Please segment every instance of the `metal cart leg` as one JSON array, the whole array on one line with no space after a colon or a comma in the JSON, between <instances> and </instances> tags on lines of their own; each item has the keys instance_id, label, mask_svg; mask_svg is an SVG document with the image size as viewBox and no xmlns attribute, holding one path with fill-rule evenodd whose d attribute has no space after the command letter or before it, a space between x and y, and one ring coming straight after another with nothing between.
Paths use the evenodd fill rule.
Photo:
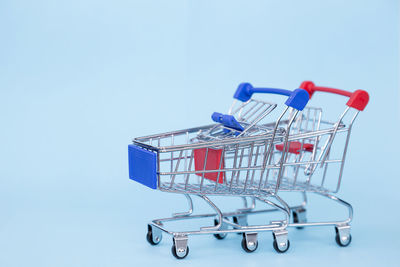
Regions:
<instances>
[{"instance_id":1,"label":"metal cart leg","mask_svg":"<svg viewBox=\"0 0 400 267\"><path fill-rule=\"evenodd\" d=\"M263 201L280 209L285 212L286 218L280 222L282 226L283 227L277 228L278 229L272 231L274 240L273 242L273 246L275 250L279 253L282 253L287 252L290 246L290 243L288 239L288 232L285 228L289 225L290 215L290 209L286 202L282 200L279 196L275 195L272 196L282 205L282 207L266 199L261 198L257 198ZM270 222L273 223L278 223L276 222Z\"/></svg>"},{"instance_id":2,"label":"metal cart leg","mask_svg":"<svg viewBox=\"0 0 400 267\"><path fill-rule=\"evenodd\" d=\"M294 217L294 223L289 224L290 227L295 227L300 228L298 227L321 226L335 226L335 240L338 245L342 247L348 246L351 242L352 238L350 232L351 227L350 223L353 217L353 209L351 204L335 196L328 193L320 192L313 192L319 195L325 197L338 203L346 207L348 211L348 216L345 220L339 221L334 221L312 222L306 222L308 221L301 222L300 219L297 223ZM298 212L298 210L292 209L294 212Z\"/></svg>"},{"instance_id":3,"label":"metal cart leg","mask_svg":"<svg viewBox=\"0 0 400 267\"><path fill-rule=\"evenodd\" d=\"M307 199L306 192L304 191L302 192L301 192L303 197L303 201L301 205L299 206L293 207L291 208L293 220L293 223L305 223L307 222L306 211ZM305 227L299 226L298 225L297 229L302 229Z\"/></svg>"},{"instance_id":4,"label":"metal cart leg","mask_svg":"<svg viewBox=\"0 0 400 267\"><path fill-rule=\"evenodd\" d=\"M233 216L233 218L232 218L234 223L240 226L248 226L247 218L247 214L242 215ZM235 229L239 229L238 227L234 227ZM237 233L240 234L242 233Z\"/></svg>"},{"instance_id":5,"label":"metal cart leg","mask_svg":"<svg viewBox=\"0 0 400 267\"><path fill-rule=\"evenodd\" d=\"M175 213L172 215L173 217L188 216L192 214L193 212L193 202L190 196L191 195L185 194L183 195L186 197L188 204L189 208L187 212Z\"/></svg>"},{"instance_id":6,"label":"metal cart leg","mask_svg":"<svg viewBox=\"0 0 400 267\"><path fill-rule=\"evenodd\" d=\"M239 225L242 226L248 226L247 215L248 213L252 213L250 212L255 209L256 205L255 201L256 199L255 197L251 197L252 203L250 207L248 205L247 199L246 197L242 197L242 198L244 202L244 207L240 209L237 209L238 212L245 212L245 214L242 214L237 216L233 216L232 219L234 223ZM240 234L242 233L237 233Z\"/></svg>"},{"instance_id":7,"label":"metal cart leg","mask_svg":"<svg viewBox=\"0 0 400 267\"><path fill-rule=\"evenodd\" d=\"M351 204L337 197L327 193L318 193L319 195L324 196L338 203L347 207L349 214L348 218L345 220L340 222L336 222L335 225L335 233L336 231L335 240L336 242L339 246L344 247L348 246L351 243L352 239L350 232L351 227L350 224L351 220L352 222L353 214L353 209Z\"/></svg>"},{"instance_id":8,"label":"metal cart leg","mask_svg":"<svg viewBox=\"0 0 400 267\"><path fill-rule=\"evenodd\" d=\"M197 195L204 200L216 211L217 217L217 224L213 226L211 226L201 227L201 230L220 230L223 224L223 216L221 211L209 198L204 195Z\"/></svg>"},{"instance_id":9,"label":"metal cart leg","mask_svg":"<svg viewBox=\"0 0 400 267\"><path fill-rule=\"evenodd\" d=\"M220 228L218 229L224 231L225 230L229 229L229 225L225 222L223 221L226 220L228 220L228 218L224 217L224 219L222 222L222 224ZM217 234L213 234L215 238L219 239L220 240L224 239L227 235L227 233L215 233ZM219 224L219 223L218 219L214 219L214 224L215 226Z\"/></svg>"}]
</instances>

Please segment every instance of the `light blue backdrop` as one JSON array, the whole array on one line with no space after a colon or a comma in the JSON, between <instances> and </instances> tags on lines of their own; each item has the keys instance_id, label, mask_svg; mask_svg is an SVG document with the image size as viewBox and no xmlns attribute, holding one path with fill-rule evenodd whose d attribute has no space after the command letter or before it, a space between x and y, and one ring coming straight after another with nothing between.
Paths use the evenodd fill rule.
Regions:
<instances>
[{"instance_id":1,"label":"light blue backdrop","mask_svg":"<svg viewBox=\"0 0 400 267\"><path fill-rule=\"evenodd\" d=\"M398 210L400 181L399 168L399 5L397 0L321 1L108 1L94 0L45 1L2 0L0 4L0 226L0 266L137 266L141 264L166 266L175 264L197 266L225 265L230 266L312 266L331 265L398 266L400 245L399 214ZM280 256L273 251L271 234L261 234L259 248L254 254L246 254L240 247L240 236L233 235L220 242L210 236L196 237L189 240L191 251L187 260L178 262L170 254L171 241L169 236L156 248L145 243L146 221L186 208L182 197L153 191L129 180L127 170L127 144L136 136L209 123L212 111L226 111L238 82L247 81L254 84L294 89L305 79L311 79L318 84L352 90L362 88L370 93L371 102L354 127L341 195L354 205L353 242L349 248L338 248L334 242L334 231L330 228L290 230L291 250ZM345 100L339 97L321 97L315 104L328 109L342 107ZM332 211L316 199L314 203L319 211Z\"/></svg>"}]
</instances>

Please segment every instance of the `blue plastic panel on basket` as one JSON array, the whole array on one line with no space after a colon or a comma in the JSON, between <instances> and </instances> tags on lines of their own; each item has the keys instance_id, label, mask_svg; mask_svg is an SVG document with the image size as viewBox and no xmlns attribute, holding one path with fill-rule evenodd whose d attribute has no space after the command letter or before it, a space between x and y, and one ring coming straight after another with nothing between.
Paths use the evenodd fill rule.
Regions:
<instances>
[{"instance_id":1,"label":"blue plastic panel on basket","mask_svg":"<svg viewBox=\"0 0 400 267\"><path fill-rule=\"evenodd\" d=\"M153 189L157 189L157 154L153 152L134 145L128 145L129 167L129 178Z\"/></svg>"}]
</instances>

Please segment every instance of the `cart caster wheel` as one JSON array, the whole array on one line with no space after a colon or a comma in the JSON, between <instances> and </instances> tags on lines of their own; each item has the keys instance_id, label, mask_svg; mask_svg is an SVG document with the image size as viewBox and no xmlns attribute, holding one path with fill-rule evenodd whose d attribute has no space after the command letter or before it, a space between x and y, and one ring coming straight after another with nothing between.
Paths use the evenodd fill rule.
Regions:
<instances>
[{"instance_id":1,"label":"cart caster wheel","mask_svg":"<svg viewBox=\"0 0 400 267\"><path fill-rule=\"evenodd\" d=\"M307 222L306 215L306 209L302 208L300 208L292 211L293 221L294 224L299 223L303 223ZM304 227L302 226L296 226L297 229L304 229Z\"/></svg>"},{"instance_id":2,"label":"cart caster wheel","mask_svg":"<svg viewBox=\"0 0 400 267\"><path fill-rule=\"evenodd\" d=\"M173 245L171 249L171 251L175 258L179 259L183 259L184 258L188 255L189 251L188 242L188 236L186 235L175 235L173 238Z\"/></svg>"},{"instance_id":3,"label":"cart caster wheel","mask_svg":"<svg viewBox=\"0 0 400 267\"><path fill-rule=\"evenodd\" d=\"M250 253L255 252L258 247L257 234L247 234L243 233L243 238L241 244L242 247L245 252Z\"/></svg>"},{"instance_id":4,"label":"cart caster wheel","mask_svg":"<svg viewBox=\"0 0 400 267\"><path fill-rule=\"evenodd\" d=\"M236 224L238 224L238 219L235 215L234 217L232 217L233 222ZM238 233L236 234L240 235L243 233Z\"/></svg>"},{"instance_id":5,"label":"cart caster wheel","mask_svg":"<svg viewBox=\"0 0 400 267\"><path fill-rule=\"evenodd\" d=\"M337 244L342 247L346 247L350 244L352 239L351 235L350 234L347 238L347 240L342 240L339 235L340 234L336 234L336 235L335 239Z\"/></svg>"},{"instance_id":6,"label":"cart caster wheel","mask_svg":"<svg viewBox=\"0 0 400 267\"><path fill-rule=\"evenodd\" d=\"M234 223L242 226L246 226L248 225L247 220L247 216L233 216L232 219ZM239 233L236 234L241 235L243 234L239 232Z\"/></svg>"},{"instance_id":7,"label":"cart caster wheel","mask_svg":"<svg viewBox=\"0 0 400 267\"><path fill-rule=\"evenodd\" d=\"M345 230L341 229L342 228L335 227L336 234L335 236L335 240L338 245L342 247L346 247L351 244L352 238L352 237L349 230L351 229L349 228L345 228Z\"/></svg>"},{"instance_id":8,"label":"cart caster wheel","mask_svg":"<svg viewBox=\"0 0 400 267\"><path fill-rule=\"evenodd\" d=\"M157 245L161 242L162 238L162 234L160 230L158 229L152 229L154 228L150 225L148 225L148 231L146 237L147 241L152 245Z\"/></svg>"},{"instance_id":9,"label":"cart caster wheel","mask_svg":"<svg viewBox=\"0 0 400 267\"><path fill-rule=\"evenodd\" d=\"M220 240L224 239L225 237L226 239L227 234L225 233L221 234L214 234L214 237ZM216 226L218 224L218 220L216 219L214 219L214 225Z\"/></svg>"},{"instance_id":10,"label":"cart caster wheel","mask_svg":"<svg viewBox=\"0 0 400 267\"><path fill-rule=\"evenodd\" d=\"M288 250L290 246L290 242L287 238L287 231L286 234L277 234L273 233L274 240L273 242L273 246L276 252L280 253L284 253Z\"/></svg>"},{"instance_id":11,"label":"cart caster wheel","mask_svg":"<svg viewBox=\"0 0 400 267\"><path fill-rule=\"evenodd\" d=\"M178 259L183 259L188 255L189 251L189 247L187 245L186 249L181 248L177 250L175 244L174 244L171 249L171 251L174 257Z\"/></svg>"},{"instance_id":12,"label":"cart caster wheel","mask_svg":"<svg viewBox=\"0 0 400 267\"><path fill-rule=\"evenodd\" d=\"M290 241L288 239L287 243L286 248L283 249L279 247L276 240L273 241L273 246L276 251L276 252L280 253L284 253L289 249L290 245Z\"/></svg>"}]
</instances>

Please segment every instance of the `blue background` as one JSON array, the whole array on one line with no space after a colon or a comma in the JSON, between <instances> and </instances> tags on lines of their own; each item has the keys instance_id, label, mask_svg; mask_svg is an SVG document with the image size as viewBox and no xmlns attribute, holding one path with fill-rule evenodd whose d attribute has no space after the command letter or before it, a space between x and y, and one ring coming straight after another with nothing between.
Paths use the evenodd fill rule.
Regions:
<instances>
[{"instance_id":1,"label":"blue background","mask_svg":"<svg viewBox=\"0 0 400 267\"><path fill-rule=\"evenodd\" d=\"M302 266L341 265L398 266L400 245L399 214L398 210L400 181L398 170L399 158L399 2L394 0L334 1L114 1L89 0L46 1L2 0L0 4L0 237L0 266L94 266L185 265ZM247 255L240 247L240 236L232 235L222 242L210 236L193 237L188 241L191 251L187 260L178 262L170 254L171 239L167 235L157 248L145 243L146 221L185 209L184 197L151 190L129 180L127 170L127 145L133 137L209 123L212 111L225 111L230 104L232 95L238 83L245 81L258 85L295 89L304 79L311 79L318 84L352 90L362 88L370 93L370 104L359 117L354 128L340 195L354 205L355 217L352 227L353 242L349 248L339 248L334 242L334 228L309 228L302 231L290 230L291 249L287 254L279 255L273 251L271 234L261 234L258 251ZM325 109L342 108L345 100L341 97L320 96L312 105L320 105ZM313 202L318 212L334 212L317 199ZM239 203L232 200L228 203L233 207Z\"/></svg>"}]
</instances>

